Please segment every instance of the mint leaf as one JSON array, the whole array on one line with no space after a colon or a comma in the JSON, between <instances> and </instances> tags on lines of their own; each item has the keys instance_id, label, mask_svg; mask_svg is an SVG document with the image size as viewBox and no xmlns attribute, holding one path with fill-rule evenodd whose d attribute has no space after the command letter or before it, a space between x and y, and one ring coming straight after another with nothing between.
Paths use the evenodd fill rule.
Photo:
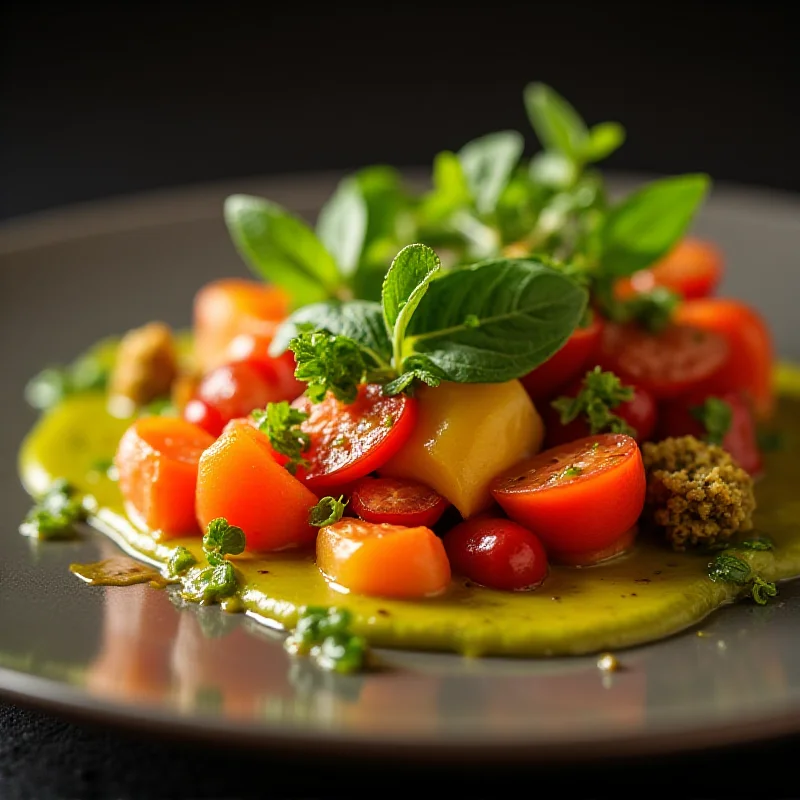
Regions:
<instances>
[{"instance_id":1,"label":"mint leaf","mask_svg":"<svg viewBox=\"0 0 800 800\"><path fill-rule=\"evenodd\" d=\"M225 518L220 517L214 519L209 522L202 540L203 549L210 564L215 565L221 563L226 555L239 555L244 551L246 543L244 531L239 527L229 524Z\"/></svg>"},{"instance_id":2,"label":"mint leaf","mask_svg":"<svg viewBox=\"0 0 800 800\"><path fill-rule=\"evenodd\" d=\"M667 253L684 234L706 194L710 184L708 176L703 174L692 174L653 181L630 195L610 210L600 233L602 255L601 260L603 272L612 277L627 276L650 265Z\"/></svg>"},{"instance_id":3,"label":"mint leaf","mask_svg":"<svg viewBox=\"0 0 800 800\"><path fill-rule=\"evenodd\" d=\"M393 351L393 367L400 369L402 358L402 344L406 329L415 311L433 279L441 269L441 263L435 252L430 248L422 244L412 244L402 249L395 258L384 280L382 294L382 308L388 334L391 338Z\"/></svg>"},{"instance_id":4,"label":"mint leaf","mask_svg":"<svg viewBox=\"0 0 800 800\"><path fill-rule=\"evenodd\" d=\"M585 289L559 271L533 260L495 259L445 274L431 283L410 322L403 348L403 363L394 365L402 371L422 355L438 378L459 382L501 382L525 375L560 349L581 320L587 305L588 295Z\"/></svg>"},{"instance_id":5,"label":"mint leaf","mask_svg":"<svg viewBox=\"0 0 800 800\"><path fill-rule=\"evenodd\" d=\"M494 212L501 194L509 180L522 154L524 143L523 137L517 131L501 131L480 137L464 145L458 153L458 159L478 213L482 215Z\"/></svg>"},{"instance_id":6,"label":"mint leaf","mask_svg":"<svg viewBox=\"0 0 800 800\"><path fill-rule=\"evenodd\" d=\"M317 235L328 251L335 259L341 273L346 277L352 276L358 268L367 233L367 206L356 179L350 177L342 180L333 194L323 206L319 214L316 227Z\"/></svg>"},{"instance_id":7,"label":"mint leaf","mask_svg":"<svg viewBox=\"0 0 800 800\"><path fill-rule=\"evenodd\" d=\"M277 356L284 352L292 339L297 337L301 329L311 330L315 329L324 330L331 334L343 336L357 341L365 357L367 367L371 369L388 369L392 351L391 343L387 334L381 306L378 302L356 300L345 303L335 301L313 304L297 310L278 328L270 348L270 354Z\"/></svg>"},{"instance_id":8,"label":"mint leaf","mask_svg":"<svg viewBox=\"0 0 800 800\"><path fill-rule=\"evenodd\" d=\"M385 384L383 390L384 394L390 396L398 394L409 389L414 382L420 382L432 387L438 386L445 377L435 365L424 356L415 355L404 359L403 372L398 378Z\"/></svg>"},{"instance_id":9,"label":"mint leaf","mask_svg":"<svg viewBox=\"0 0 800 800\"><path fill-rule=\"evenodd\" d=\"M434 158L432 176L433 190L423 197L420 209L420 214L426 225L440 224L457 210L469 207L472 201L472 193L459 157L451 151L441 151Z\"/></svg>"},{"instance_id":10,"label":"mint leaf","mask_svg":"<svg viewBox=\"0 0 800 800\"><path fill-rule=\"evenodd\" d=\"M571 104L550 87L542 83L531 83L524 89L524 102L529 119L540 142L546 150L560 152L574 161L580 161L590 134L584 121Z\"/></svg>"},{"instance_id":11,"label":"mint leaf","mask_svg":"<svg viewBox=\"0 0 800 800\"><path fill-rule=\"evenodd\" d=\"M594 163L604 159L613 153L624 143L626 135L624 127L617 122L604 122L593 126L589 131L588 139L585 143L582 152L583 160L588 163Z\"/></svg>"},{"instance_id":12,"label":"mint leaf","mask_svg":"<svg viewBox=\"0 0 800 800\"><path fill-rule=\"evenodd\" d=\"M709 578L715 582L730 582L739 585L743 585L747 583L750 578L751 573L751 569L748 563L737 557L729 554L723 553L715 558L708 566L707 573Z\"/></svg>"},{"instance_id":13,"label":"mint leaf","mask_svg":"<svg viewBox=\"0 0 800 800\"><path fill-rule=\"evenodd\" d=\"M241 256L256 275L283 288L291 294L295 305L317 302L335 295L340 288L341 278L333 257L325 248L312 230L302 221L275 203L248 195L232 195L226 199L224 209L225 220L230 234Z\"/></svg>"}]
</instances>

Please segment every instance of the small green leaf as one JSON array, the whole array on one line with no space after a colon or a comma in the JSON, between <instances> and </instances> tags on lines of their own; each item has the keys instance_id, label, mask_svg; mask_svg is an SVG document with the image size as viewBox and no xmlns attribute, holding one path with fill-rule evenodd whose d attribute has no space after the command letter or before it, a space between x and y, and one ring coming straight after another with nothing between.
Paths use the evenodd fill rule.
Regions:
<instances>
[{"instance_id":1,"label":"small green leaf","mask_svg":"<svg viewBox=\"0 0 800 800\"><path fill-rule=\"evenodd\" d=\"M440 225L457 210L470 207L472 200L472 194L459 157L451 151L443 151L436 154L433 162L432 179L433 189L423 197L419 210L421 222L429 226Z\"/></svg>"},{"instance_id":2,"label":"small green leaf","mask_svg":"<svg viewBox=\"0 0 800 800\"><path fill-rule=\"evenodd\" d=\"M75 524L87 518L86 506L74 487L63 479L58 479L53 482L48 490L34 505L26 516L19 529L23 535L40 539L73 539L77 534Z\"/></svg>"},{"instance_id":3,"label":"small green leaf","mask_svg":"<svg viewBox=\"0 0 800 800\"><path fill-rule=\"evenodd\" d=\"M70 365L63 367L47 367L32 378L25 387L25 398L29 405L38 410L48 410L69 395L92 391L102 391L106 388L110 372L109 366L90 352L78 358Z\"/></svg>"},{"instance_id":4,"label":"small green leaf","mask_svg":"<svg viewBox=\"0 0 800 800\"><path fill-rule=\"evenodd\" d=\"M718 397L708 397L703 404L689 408L691 415L702 424L706 431L705 440L711 444L722 445L724 437L730 429L733 419L733 413L730 405Z\"/></svg>"},{"instance_id":5,"label":"small green leaf","mask_svg":"<svg viewBox=\"0 0 800 800\"><path fill-rule=\"evenodd\" d=\"M613 299L605 310L614 321L624 323L633 322L651 333L656 334L667 328L673 320L675 313L681 302L681 298L679 294L665 287L658 286L646 292L638 292L628 299L623 301Z\"/></svg>"},{"instance_id":6,"label":"small green leaf","mask_svg":"<svg viewBox=\"0 0 800 800\"><path fill-rule=\"evenodd\" d=\"M236 571L232 564L224 559L205 567L191 568L183 580L182 596L189 600L206 604L221 600L235 593L237 586Z\"/></svg>"},{"instance_id":7,"label":"small green leaf","mask_svg":"<svg viewBox=\"0 0 800 800\"><path fill-rule=\"evenodd\" d=\"M186 548L182 546L178 546L172 553L167 563L167 573L172 577L176 577L196 564L197 560L193 554Z\"/></svg>"},{"instance_id":8,"label":"small green leaf","mask_svg":"<svg viewBox=\"0 0 800 800\"><path fill-rule=\"evenodd\" d=\"M561 348L579 323L586 309L588 296L586 290L561 272L533 260L511 259L495 259L445 274L431 283L410 322L404 346L403 372L428 366L436 378L460 382L502 382L525 375Z\"/></svg>"},{"instance_id":9,"label":"small green leaf","mask_svg":"<svg viewBox=\"0 0 800 800\"><path fill-rule=\"evenodd\" d=\"M703 174L692 174L656 180L637 190L611 209L601 230L602 264L603 270L608 276L622 277L649 266L668 252L685 233L694 215L707 193L710 183L708 176Z\"/></svg>"},{"instance_id":10,"label":"small green leaf","mask_svg":"<svg viewBox=\"0 0 800 800\"><path fill-rule=\"evenodd\" d=\"M241 554L245 550L246 540L244 532L241 528L232 525L224 518L219 517L209 522L202 540L203 549L210 563L221 563L224 556Z\"/></svg>"},{"instance_id":11,"label":"small green leaf","mask_svg":"<svg viewBox=\"0 0 800 800\"><path fill-rule=\"evenodd\" d=\"M298 467L308 465L302 454L310 447L310 436L302 430L301 425L309 416L305 411L292 407L286 400L275 403L271 403L263 410L254 410L250 415L256 422L259 430L266 434L274 451L287 457L286 469L292 474L296 473Z\"/></svg>"},{"instance_id":12,"label":"small green leaf","mask_svg":"<svg viewBox=\"0 0 800 800\"><path fill-rule=\"evenodd\" d=\"M774 542L767 536L763 534L759 534L758 536L749 538L742 541L737 546L741 548L758 551L768 551L774 549Z\"/></svg>"},{"instance_id":13,"label":"small green leaf","mask_svg":"<svg viewBox=\"0 0 800 800\"><path fill-rule=\"evenodd\" d=\"M554 190L565 190L573 184L577 178L579 171L575 163L561 152L553 151L541 151L532 158L529 164L529 172L530 178L533 182Z\"/></svg>"},{"instance_id":14,"label":"small green leaf","mask_svg":"<svg viewBox=\"0 0 800 800\"><path fill-rule=\"evenodd\" d=\"M711 580L715 582L728 582L743 585L747 583L750 577L751 571L749 564L741 559L727 553L723 553L715 558L708 566L708 575Z\"/></svg>"},{"instance_id":15,"label":"small green leaf","mask_svg":"<svg viewBox=\"0 0 800 800\"><path fill-rule=\"evenodd\" d=\"M480 137L464 145L457 155L477 210L480 215L493 213L496 208L499 197L507 184L522 154L524 147L524 138L517 131L501 131Z\"/></svg>"},{"instance_id":16,"label":"small green leaf","mask_svg":"<svg viewBox=\"0 0 800 800\"><path fill-rule=\"evenodd\" d=\"M775 583L766 581L756 575L751 590L752 596L755 602L760 605L767 605L769 598L777 596L778 590Z\"/></svg>"},{"instance_id":17,"label":"small green leaf","mask_svg":"<svg viewBox=\"0 0 800 800\"><path fill-rule=\"evenodd\" d=\"M294 631L286 640L285 647L290 653L311 656L320 668L346 674L361 671L367 665L368 655L368 644L362 637L353 635L350 629L352 617L347 609L307 607L298 620Z\"/></svg>"},{"instance_id":18,"label":"small green leaf","mask_svg":"<svg viewBox=\"0 0 800 800\"><path fill-rule=\"evenodd\" d=\"M623 126L615 122L606 122L593 126L589 131L588 139L584 146L582 153L584 160L588 163L594 163L604 159L613 153L624 143L626 134Z\"/></svg>"},{"instance_id":19,"label":"small green leaf","mask_svg":"<svg viewBox=\"0 0 800 800\"><path fill-rule=\"evenodd\" d=\"M546 150L560 152L574 161L580 161L584 148L589 137L589 132L584 121L572 105L550 87L541 83L531 83L524 89L524 100L529 119L540 142Z\"/></svg>"},{"instance_id":20,"label":"small green leaf","mask_svg":"<svg viewBox=\"0 0 800 800\"><path fill-rule=\"evenodd\" d=\"M334 258L326 249L309 226L275 203L248 195L232 195L225 201L224 214L229 232L240 254L256 275L283 288L290 293L296 306L316 302L335 295L340 287L341 279Z\"/></svg>"},{"instance_id":21,"label":"small green leaf","mask_svg":"<svg viewBox=\"0 0 800 800\"><path fill-rule=\"evenodd\" d=\"M334 524L342 518L347 502L343 502L343 495L337 499L330 496L327 496L320 499L318 503L310 509L309 516L309 524L315 527L323 527Z\"/></svg>"},{"instance_id":22,"label":"small green leaf","mask_svg":"<svg viewBox=\"0 0 800 800\"><path fill-rule=\"evenodd\" d=\"M317 235L328 251L335 259L341 273L346 277L352 276L358 267L367 234L367 206L358 182L354 177L342 179L334 193L323 206L319 214L316 227Z\"/></svg>"}]
</instances>

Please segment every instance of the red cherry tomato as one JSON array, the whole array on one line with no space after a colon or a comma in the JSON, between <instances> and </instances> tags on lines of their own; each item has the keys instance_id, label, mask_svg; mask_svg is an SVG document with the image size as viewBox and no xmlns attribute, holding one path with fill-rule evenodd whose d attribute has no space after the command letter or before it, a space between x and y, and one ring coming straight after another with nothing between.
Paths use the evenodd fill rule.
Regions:
<instances>
[{"instance_id":1,"label":"red cherry tomato","mask_svg":"<svg viewBox=\"0 0 800 800\"><path fill-rule=\"evenodd\" d=\"M309 417L300 427L310 435L311 445L305 457L309 464L302 477L313 491L339 487L361 478L378 469L396 454L409 437L416 423L418 412L416 400L404 395L389 397L382 394L382 386L371 384L360 387L356 401L348 406L330 396L316 405L303 395L292 404L308 413Z\"/></svg>"},{"instance_id":2,"label":"red cherry tomato","mask_svg":"<svg viewBox=\"0 0 800 800\"><path fill-rule=\"evenodd\" d=\"M621 403L611 411L629 424L636 432L636 442L642 442L648 440L655 430L657 417L657 405L651 394L640 387L633 386L633 399ZM545 447L552 447L592 435L587 417L583 415L565 425L561 423L559 412L549 404L539 409L545 425ZM582 379L570 383L559 396L575 397L582 389Z\"/></svg>"},{"instance_id":3,"label":"red cherry tomato","mask_svg":"<svg viewBox=\"0 0 800 800\"><path fill-rule=\"evenodd\" d=\"M520 380L533 400L543 399L553 395L558 388L585 370L597 353L600 344L604 322L598 314L594 313L589 326L576 328L564 346L546 361Z\"/></svg>"},{"instance_id":4,"label":"red cherry tomato","mask_svg":"<svg viewBox=\"0 0 800 800\"><path fill-rule=\"evenodd\" d=\"M645 493L645 472L639 447L631 437L618 434L600 434L543 451L494 480L491 486L493 496L509 516L541 538L551 558L567 564L586 565L622 552L630 546L635 535L635 525L644 505Z\"/></svg>"},{"instance_id":5,"label":"red cherry tomato","mask_svg":"<svg viewBox=\"0 0 800 800\"><path fill-rule=\"evenodd\" d=\"M738 392L727 392L717 397L728 405L732 413L731 427L722 440L722 447L727 450L740 466L752 475L759 474L762 470L763 464L757 441L756 428L750 406L745 396ZM705 428L691 411L702 405L709 396L702 392L695 392L666 403L662 409L658 428L661 438L690 435L702 439L706 434Z\"/></svg>"},{"instance_id":6,"label":"red cherry tomato","mask_svg":"<svg viewBox=\"0 0 800 800\"><path fill-rule=\"evenodd\" d=\"M682 324L672 324L659 334L651 334L637 326L606 323L598 360L603 369L613 371L624 383L642 387L658 400L674 397L691 390L714 376L725 365L729 350L726 340L717 333Z\"/></svg>"},{"instance_id":7,"label":"red cherry tomato","mask_svg":"<svg viewBox=\"0 0 800 800\"><path fill-rule=\"evenodd\" d=\"M703 384L703 389L712 394L741 390L750 396L756 416L760 419L767 419L774 411L774 392L773 377L775 356L771 333L763 317L753 308L741 301L725 298L711 298L683 303L676 312L676 320L725 338L728 344L728 357L723 367Z\"/></svg>"},{"instance_id":8,"label":"red cherry tomato","mask_svg":"<svg viewBox=\"0 0 800 800\"><path fill-rule=\"evenodd\" d=\"M226 351L226 363L246 361L262 367L270 378L275 381L282 400L293 401L305 390L305 384L295 378L294 373L296 366L294 354L288 350L280 356L274 357L269 354L269 348L272 341L272 334L250 332L240 334L232 339Z\"/></svg>"},{"instance_id":9,"label":"red cherry tomato","mask_svg":"<svg viewBox=\"0 0 800 800\"><path fill-rule=\"evenodd\" d=\"M631 278L620 282L617 288L620 295L625 297L637 292L648 292L657 287L668 288L686 299L702 298L713 294L722 277L724 264L722 253L716 246L709 242L691 238L682 241L660 261L648 268L635 273Z\"/></svg>"},{"instance_id":10,"label":"red cherry tomato","mask_svg":"<svg viewBox=\"0 0 800 800\"><path fill-rule=\"evenodd\" d=\"M403 479L366 477L357 483L352 493L350 507L361 518L370 522L416 527L420 526L431 527L438 521L449 504L447 500L425 484Z\"/></svg>"},{"instance_id":11,"label":"red cherry tomato","mask_svg":"<svg viewBox=\"0 0 800 800\"><path fill-rule=\"evenodd\" d=\"M248 415L253 409L263 408L269 403L285 399L277 382L264 366L250 362L239 362L218 367L204 376L195 394L196 403L190 400L183 412L185 418L199 425L215 436L219 436L225 426L230 420Z\"/></svg>"},{"instance_id":12,"label":"red cherry tomato","mask_svg":"<svg viewBox=\"0 0 800 800\"><path fill-rule=\"evenodd\" d=\"M444 537L444 546L452 568L457 573L482 586L503 591L521 591L534 589L544 581L548 573L547 555L541 542L534 534L515 522L500 518L477 517L456 525Z\"/></svg>"}]
</instances>

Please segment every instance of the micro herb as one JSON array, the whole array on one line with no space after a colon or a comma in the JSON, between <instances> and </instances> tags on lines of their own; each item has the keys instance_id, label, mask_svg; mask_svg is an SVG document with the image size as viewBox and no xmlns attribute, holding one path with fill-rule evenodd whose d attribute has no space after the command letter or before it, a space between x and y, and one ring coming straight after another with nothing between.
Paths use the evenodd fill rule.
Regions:
<instances>
[{"instance_id":1,"label":"micro herb","mask_svg":"<svg viewBox=\"0 0 800 800\"><path fill-rule=\"evenodd\" d=\"M353 635L350 629L352 616L347 609L308 607L299 618L293 632L286 640L285 647L291 654L311 656L322 669L345 674L359 672L367 666L368 658L368 649L366 641L360 636Z\"/></svg>"},{"instance_id":2,"label":"micro herb","mask_svg":"<svg viewBox=\"0 0 800 800\"><path fill-rule=\"evenodd\" d=\"M334 524L342 518L347 502L343 502L343 495L337 499L330 496L325 496L317 504L310 509L309 516L309 524L316 527L322 527Z\"/></svg>"},{"instance_id":3,"label":"micro herb","mask_svg":"<svg viewBox=\"0 0 800 800\"><path fill-rule=\"evenodd\" d=\"M167 574L171 577L176 577L195 565L197 561L194 555L186 548L182 546L178 546L172 553L167 563Z\"/></svg>"},{"instance_id":4,"label":"micro herb","mask_svg":"<svg viewBox=\"0 0 800 800\"><path fill-rule=\"evenodd\" d=\"M624 402L631 400L635 393L631 387L625 386L613 372L602 371L600 367L596 367L585 374L580 392L575 397L561 396L552 402L552 406L559 412L561 422L564 426L581 417L586 418L592 435L606 431L636 436L636 431L621 417L611 411Z\"/></svg>"},{"instance_id":5,"label":"micro herb","mask_svg":"<svg viewBox=\"0 0 800 800\"><path fill-rule=\"evenodd\" d=\"M302 455L310 446L310 436L302 430L301 425L309 416L305 411L292 407L286 400L275 403L271 403L263 410L255 410L251 414L259 430L266 434L274 451L286 457L288 460L285 466L291 474L295 474L298 468L307 466L307 462Z\"/></svg>"},{"instance_id":6,"label":"micro herb","mask_svg":"<svg viewBox=\"0 0 800 800\"><path fill-rule=\"evenodd\" d=\"M638 293L626 300L606 299L603 305L605 313L613 320L620 323L633 323L654 334L661 332L673 321L674 314L681 302L679 294L663 287L656 287L650 291Z\"/></svg>"},{"instance_id":7,"label":"micro herb","mask_svg":"<svg viewBox=\"0 0 800 800\"><path fill-rule=\"evenodd\" d=\"M106 388L109 376L109 368L98 358L88 354L79 358L70 365L62 367L49 367L41 371L29 381L25 388L25 398L29 405L39 410L49 409L69 395L92 391L101 391Z\"/></svg>"},{"instance_id":8,"label":"micro herb","mask_svg":"<svg viewBox=\"0 0 800 800\"><path fill-rule=\"evenodd\" d=\"M87 510L86 505L73 487L65 479L57 479L29 511L19 529L23 535L44 540L76 538L77 533L75 525L87 518Z\"/></svg>"},{"instance_id":9,"label":"micro herb","mask_svg":"<svg viewBox=\"0 0 800 800\"><path fill-rule=\"evenodd\" d=\"M222 600L235 593L237 585L237 578L235 569L232 563L226 559L226 555L237 555L243 552L245 545L245 535L241 528L231 525L223 518L218 518L209 522L202 540L203 548L208 564L205 568L200 566L189 569L184 578L181 594L186 599L206 604Z\"/></svg>"},{"instance_id":10,"label":"micro herb","mask_svg":"<svg viewBox=\"0 0 800 800\"><path fill-rule=\"evenodd\" d=\"M770 538L763 534L760 534L756 537L752 537L739 542L737 546L740 548L758 551L766 551L774 549L774 543Z\"/></svg>"},{"instance_id":11,"label":"micro herb","mask_svg":"<svg viewBox=\"0 0 800 800\"><path fill-rule=\"evenodd\" d=\"M559 479L568 479L582 475L583 469L574 465L570 465L562 471L559 475Z\"/></svg>"},{"instance_id":12,"label":"micro herb","mask_svg":"<svg viewBox=\"0 0 800 800\"><path fill-rule=\"evenodd\" d=\"M711 444L722 445L723 439L730 429L733 417L731 406L724 401L716 397L708 397L702 405L694 406L689 410L692 416L702 424L705 430L705 440Z\"/></svg>"},{"instance_id":13,"label":"micro herb","mask_svg":"<svg viewBox=\"0 0 800 800\"><path fill-rule=\"evenodd\" d=\"M751 566L745 561L727 552L717 556L708 566L707 574L712 581L732 583L742 587L746 593L750 594L755 602L760 605L765 605L771 597L777 596L778 592L776 585L772 582L767 581L756 575L752 575Z\"/></svg>"}]
</instances>

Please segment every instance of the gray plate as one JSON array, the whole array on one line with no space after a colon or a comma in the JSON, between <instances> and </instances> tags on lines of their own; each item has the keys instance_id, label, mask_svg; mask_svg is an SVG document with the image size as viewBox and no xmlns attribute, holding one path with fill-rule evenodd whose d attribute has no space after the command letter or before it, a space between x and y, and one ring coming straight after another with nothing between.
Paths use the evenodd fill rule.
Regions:
<instances>
[{"instance_id":1,"label":"gray plate","mask_svg":"<svg viewBox=\"0 0 800 800\"><path fill-rule=\"evenodd\" d=\"M11 697L127 725L144 725L187 736L224 737L267 748L334 750L360 757L369 754L435 759L576 759L686 750L800 731L800 584L785 586L778 605L762 608L744 605L722 609L697 629L665 641L620 653L624 670L604 677L591 658L542 660L468 659L435 654L386 653L389 671L362 677L327 676L283 653L280 636L241 616L225 616L213 608L175 607L168 593L145 588L86 588L67 571L69 562L93 560L114 552L114 545L90 531L81 542L38 545L17 535L16 526L29 504L16 476L16 452L35 416L22 402L23 383L44 364L67 361L98 338L158 317L180 326L189 323L193 291L214 277L246 273L228 240L220 215L221 200L232 191L256 191L310 216L335 183L335 175L252 182L111 201L13 221L0 225L0 333L3 349L0 444L0 689ZM800 360L797 318L800 200L791 196L726 187L716 189L695 230L723 245L730 263L724 291L749 299L771 318L780 354Z\"/></svg>"}]
</instances>

